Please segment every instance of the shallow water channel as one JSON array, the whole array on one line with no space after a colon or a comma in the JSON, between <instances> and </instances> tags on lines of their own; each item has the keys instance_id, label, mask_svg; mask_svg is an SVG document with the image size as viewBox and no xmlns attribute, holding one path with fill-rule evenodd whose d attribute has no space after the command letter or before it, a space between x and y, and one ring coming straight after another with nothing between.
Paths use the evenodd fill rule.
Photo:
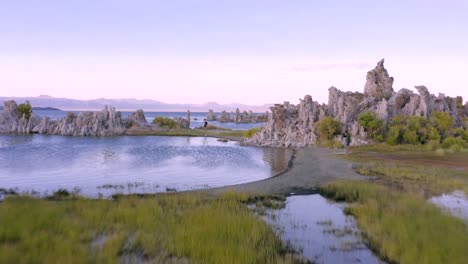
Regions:
<instances>
[{"instance_id":1,"label":"shallow water channel","mask_svg":"<svg viewBox=\"0 0 468 264\"><path fill-rule=\"evenodd\" d=\"M0 135L0 189L13 189L18 192L32 192L37 195L46 195L61 188L69 190L75 189L82 195L91 197L106 196L116 193L148 193L189 190L231 185L260 180L270 177L287 168L291 154L291 150L272 148L244 147L235 142L219 142L216 138L198 137L130 136L112 137L74 137L35 135L22 136L14 135Z\"/></svg>"},{"instance_id":2,"label":"shallow water channel","mask_svg":"<svg viewBox=\"0 0 468 264\"><path fill-rule=\"evenodd\" d=\"M373 253L363 242L360 231L357 226L354 218L344 214L344 204L337 203L329 201L318 194L313 194L309 195L297 195L287 197L285 208L276 210L268 209L264 218L287 243L309 260L314 263L364 263L368 264L377 263L385 263L376 256Z\"/></svg>"},{"instance_id":3,"label":"shallow water channel","mask_svg":"<svg viewBox=\"0 0 468 264\"><path fill-rule=\"evenodd\" d=\"M463 220L468 223L468 197L462 190L458 190L448 194L443 194L439 196L432 197L429 201L433 203L454 216L459 218Z\"/></svg>"}]
</instances>

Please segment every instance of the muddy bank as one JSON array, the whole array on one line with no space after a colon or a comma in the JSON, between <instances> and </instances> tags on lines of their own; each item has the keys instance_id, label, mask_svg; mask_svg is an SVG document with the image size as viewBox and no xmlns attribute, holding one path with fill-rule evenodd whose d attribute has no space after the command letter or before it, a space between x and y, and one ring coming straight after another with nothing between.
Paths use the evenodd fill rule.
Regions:
<instances>
[{"instance_id":1,"label":"muddy bank","mask_svg":"<svg viewBox=\"0 0 468 264\"><path fill-rule=\"evenodd\" d=\"M278 176L259 181L207 190L210 193L219 194L230 190L240 192L248 193L253 195L258 194L275 194L308 193L318 191L319 186L326 183L342 179L364 179L365 177L357 174L352 168L352 164L344 160L338 158L336 154L342 154L344 150L336 150L313 147L305 148L296 149L288 170Z\"/></svg>"}]
</instances>

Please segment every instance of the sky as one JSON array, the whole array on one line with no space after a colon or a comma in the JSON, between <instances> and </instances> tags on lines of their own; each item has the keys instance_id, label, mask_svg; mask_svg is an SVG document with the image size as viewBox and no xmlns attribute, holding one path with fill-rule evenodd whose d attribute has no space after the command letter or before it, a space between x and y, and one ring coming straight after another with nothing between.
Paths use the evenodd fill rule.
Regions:
<instances>
[{"instance_id":1,"label":"sky","mask_svg":"<svg viewBox=\"0 0 468 264\"><path fill-rule=\"evenodd\" d=\"M170 103L236 102L257 105L287 101L296 103L307 94L319 102L328 102L328 87L334 86L343 91L363 91L367 71L372 70L380 59L385 58L385 66L394 80L394 89L408 88L414 91L414 85L426 85L431 93L468 98L468 1L398 0L363 1L351 0L336 1L254 0L219 1L197 0L131 0L0 0L0 96L35 96L44 95L77 99L118 98L152 99Z\"/></svg>"}]
</instances>

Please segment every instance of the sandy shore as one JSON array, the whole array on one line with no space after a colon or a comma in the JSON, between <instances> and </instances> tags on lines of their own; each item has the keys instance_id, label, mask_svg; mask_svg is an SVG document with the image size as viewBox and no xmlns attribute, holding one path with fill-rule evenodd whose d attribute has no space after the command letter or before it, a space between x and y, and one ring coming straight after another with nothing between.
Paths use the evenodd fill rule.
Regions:
<instances>
[{"instance_id":1,"label":"sandy shore","mask_svg":"<svg viewBox=\"0 0 468 264\"><path fill-rule=\"evenodd\" d=\"M337 155L343 154L345 150L335 150L313 147L297 149L292 161L292 166L285 172L275 177L259 181L242 184L211 189L208 191L216 194L231 190L241 192L245 192L251 194L283 194L311 192L317 191L320 185L333 181L341 179L364 179L364 177L355 173L352 168L352 164L344 160L338 158Z\"/></svg>"}]
</instances>

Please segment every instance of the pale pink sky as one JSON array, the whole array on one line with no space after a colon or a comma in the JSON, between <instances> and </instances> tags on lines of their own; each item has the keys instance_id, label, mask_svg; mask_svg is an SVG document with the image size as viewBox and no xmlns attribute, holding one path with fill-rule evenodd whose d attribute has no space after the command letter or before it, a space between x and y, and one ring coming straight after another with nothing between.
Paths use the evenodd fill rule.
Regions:
<instances>
[{"instance_id":1,"label":"pale pink sky","mask_svg":"<svg viewBox=\"0 0 468 264\"><path fill-rule=\"evenodd\" d=\"M237 102L249 104L280 103L284 101L295 103L307 93L320 102L328 102L328 88L332 85L344 91L363 91L367 71L373 69L379 59L386 58L385 66L394 80L395 91L404 87L414 90L414 85L426 85L432 94L444 93L450 96L460 95L468 99L467 75L468 67L468 0L400 0L386 1L364 0L357 1L265 0L218 1L212 0L134 0L89 0L75 1L53 0L16 0L3 2L0 8L0 96L32 96L45 95L78 99L115 98L152 99L170 103L202 103L212 101L223 103Z\"/></svg>"},{"instance_id":2,"label":"pale pink sky","mask_svg":"<svg viewBox=\"0 0 468 264\"><path fill-rule=\"evenodd\" d=\"M153 99L170 103L201 103L211 101L222 103L238 102L250 104L277 103L288 101L295 103L307 93L320 102L328 102L328 88L332 85L344 91L363 91L367 71L375 67L376 61L351 59L338 61L330 60L258 60L223 58L218 59L198 58L183 58L176 60L161 60L156 57L92 56L45 57L27 56L8 57L2 56L0 60L0 71L3 75L0 80L1 96L27 96L50 95L56 97L83 99L108 98L124 98ZM385 65L389 72L395 79L394 86L395 90L405 87L411 89L416 85L426 85L431 93L444 93L451 96L462 95L464 100L468 99L465 79L467 66L466 62L443 61L440 57L437 65L431 64L430 59L410 61L390 58L386 60Z\"/></svg>"}]
</instances>

